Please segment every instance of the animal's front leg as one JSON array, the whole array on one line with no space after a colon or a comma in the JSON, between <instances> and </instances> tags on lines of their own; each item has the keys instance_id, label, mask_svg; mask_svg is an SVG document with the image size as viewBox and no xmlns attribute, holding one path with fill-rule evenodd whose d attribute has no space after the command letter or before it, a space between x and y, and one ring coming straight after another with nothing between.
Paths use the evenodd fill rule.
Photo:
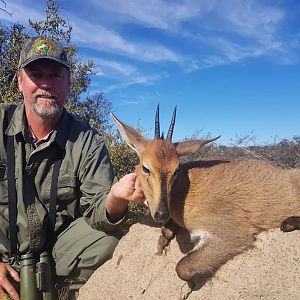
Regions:
<instances>
[{"instance_id":1,"label":"animal's front leg","mask_svg":"<svg viewBox=\"0 0 300 300\"><path fill-rule=\"evenodd\" d=\"M162 226L161 231L162 233L160 237L159 238L157 246L157 250L156 254L160 255L161 254L162 254L164 250L166 253L166 248L169 244L171 240L175 237L176 229L177 231L178 226L171 218L166 224Z\"/></svg>"}]
</instances>

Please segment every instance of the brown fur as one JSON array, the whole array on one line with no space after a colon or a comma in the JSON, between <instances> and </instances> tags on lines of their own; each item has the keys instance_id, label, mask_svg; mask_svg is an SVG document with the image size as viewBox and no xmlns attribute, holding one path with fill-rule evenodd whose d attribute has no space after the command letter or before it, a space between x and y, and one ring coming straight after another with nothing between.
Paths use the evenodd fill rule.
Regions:
<instances>
[{"instance_id":1,"label":"brown fur","mask_svg":"<svg viewBox=\"0 0 300 300\"><path fill-rule=\"evenodd\" d=\"M204 276L211 274L229 259L253 245L255 235L262 231L278 227L288 216L300 215L300 170L284 170L264 161L242 158L233 159L229 158L213 158L179 165L179 156L193 151L210 141L198 141L178 143L174 144L170 141L161 140L147 141L136 131L121 122L114 117L115 122L128 143L139 155L140 163L135 169L149 204L152 217L159 222L168 221L163 228L163 236L157 249L161 253L163 249L174 236L175 224L186 229L193 235L196 243L195 248L179 261L176 268L178 276L182 279L188 281L199 275ZM292 228L297 229L298 223ZM294 218L292 222L300 221Z\"/></svg>"}]
</instances>

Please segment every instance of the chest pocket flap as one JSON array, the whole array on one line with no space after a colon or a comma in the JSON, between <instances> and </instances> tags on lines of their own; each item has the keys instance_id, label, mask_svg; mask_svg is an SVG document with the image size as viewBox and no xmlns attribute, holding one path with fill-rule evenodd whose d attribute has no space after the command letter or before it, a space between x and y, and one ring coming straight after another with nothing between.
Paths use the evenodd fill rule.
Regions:
<instances>
[{"instance_id":1,"label":"chest pocket flap","mask_svg":"<svg viewBox=\"0 0 300 300\"><path fill-rule=\"evenodd\" d=\"M58 199L58 205L60 202L69 203L70 203L77 200L78 199L79 191L79 186L77 178L73 176L65 174L63 175L58 177L58 189L57 193Z\"/></svg>"}]
</instances>

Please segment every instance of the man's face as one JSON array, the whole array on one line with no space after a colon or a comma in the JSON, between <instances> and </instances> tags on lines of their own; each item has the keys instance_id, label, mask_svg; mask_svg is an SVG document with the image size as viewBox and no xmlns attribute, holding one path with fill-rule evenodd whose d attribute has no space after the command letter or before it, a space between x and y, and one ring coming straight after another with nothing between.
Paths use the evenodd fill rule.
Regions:
<instances>
[{"instance_id":1,"label":"man's face","mask_svg":"<svg viewBox=\"0 0 300 300\"><path fill-rule=\"evenodd\" d=\"M26 113L29 109L43 118L52 118L60 116L65 102L68 96L70 89L70 76L69 71L63 64L47 59L40 59L33 62L21 69L18 77L19 91L23 94Z\"/></svg>"}]
</instances>

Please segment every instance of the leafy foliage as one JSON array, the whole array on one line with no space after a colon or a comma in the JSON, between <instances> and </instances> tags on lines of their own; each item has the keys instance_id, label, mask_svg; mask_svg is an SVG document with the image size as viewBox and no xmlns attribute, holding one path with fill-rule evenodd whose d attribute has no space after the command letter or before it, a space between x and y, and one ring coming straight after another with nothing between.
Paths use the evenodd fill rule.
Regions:
<instances>
[{"instance_id":1,"label":"leafy foliage","mask_svg":"<svg viewBox=\"0 0 300 300\"><path fill-rule=\"evenodd\" d=\"M84 117L90 124L93 127L97 130L109 133L111 129L111 127L109 124L109 114L112 109L112 105L111 103L106 97L103 92L99 92L91 96L88 96L82 105L84 110L83 113L84 113Z\"/></svg>"},{"instance_id":2,"label":"leafy foliage","mask_svg":"<svg viewBox=\"0 0 300 300\"><path fill-rule=\"evenodd\" d=\"M17 67L19 59L19 55L24 39L29 36L25 33L25 26L18 24L14 24L9 28L0 25L0 86L0 101L6 103L15 103L19 102L21 98L18 90L16 77Z\"/></svg>"},{"instance_id":3,"label":"leafy foliage","mask_svg":"<svg viewBox=\"0 0 300 300\"><path fill-rule=\"evenodd\" d=\"M44 20L35 22L29 20L29 26L35 31L36 35L42 36L46 36L51 39L56 40L62 40L68 43L70 42L71 38L72 27L70 25L67 20L66 20L59 15L60 8L56 0L48 0L46 3L46 16Z\"/></svg>"}]
</instances>

